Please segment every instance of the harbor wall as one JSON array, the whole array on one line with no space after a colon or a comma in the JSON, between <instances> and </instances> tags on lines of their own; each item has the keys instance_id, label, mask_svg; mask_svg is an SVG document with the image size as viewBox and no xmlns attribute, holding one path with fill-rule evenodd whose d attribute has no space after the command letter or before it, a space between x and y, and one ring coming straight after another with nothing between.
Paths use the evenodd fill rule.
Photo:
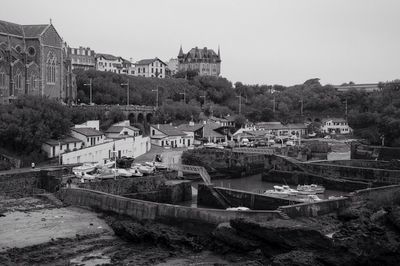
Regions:
<instances>
[{"instance_id":1,"label":"harbor wall","mask_svg":"<svg viewBox=\"0 0 400 266\"><path fill-rule=\"evenodd\" d=\"M72 166L62 167L63 168L55 167L57 168L39 169L20 169L2 172L0 172L0 197L13 198L19 198L33 195L38 193L42 193L44 190L50 192L54 192L60 188L63 176L71 174Z\"/></svg>"},{"instance_id":2,"label":"harbor wall","mask_svg":"<svg viewBox=\"0 0 400 266\"><path fill-rule=\"evenodd\" d=\"M182 180L170 180L172 181L167 181L162 185L155 191L135 193L125 194L121 196L137 199L148 201L173 204L186 201L192 201L192 187L190 181Z\"/></svg>"},{"instance_id":3,"label":"harbor wall","mask_svg":"<svg viewBox=\"0 0 400 266\"><path fill-rule=\"evenodd\" d=\"M209 190L211 189L215 190L231 207L245 207L249 208L253 210L276 210L279 206L292 204L300 202L300 201L284 199L282 198L272 197L260 194L237 190L219 187L213 187L208 185L202 184L198 184L198 192L197 201L198 205L216 208L222 208L211 191Z\"/></svg>"},{"instance_id":4,"label":"harbor wall","mask_svg":"<svg viewBox=\"0 0 400 266\"><path fill-rule=\"evenodd\" d=\"M110 211L119 214L129 216L136 219L163 220L181 222L185 220L190 222L191 221L210 224L218 224L223 222L227 222L232 219L244 218L260 222L271 220L282 216L278 211L249 211L243 212L212 209L194 208L182 206L138 200L110 194L98 191L78 189L63 189L59 191L58 196L64 203L76 206L89 207L102 211Z\"/></svg>"},{"instance_id":5,"label":"harbor wall","mask_svg":"<svg viewBox=\"0 0 400 266\"><path fill-rule=\"evenodd\" d=\"M154 175L138 177L120 178L116 180L112 179L109 179L91 182L81 183L78 184L79 188L94 190L117 195L136 193L149 192L158 190L159 187L164 184L166 180L173 179L177 178L177 173L172 171L166 171Z\"/></svg>"},{"instance_id":6,"label":"harbor wall","mask_svg":"<svg viewBox=\"0 0 400 266\"><path fill-rule=\"evenodd\" d=\"M293 205L283 206L279 207L278 210L281 211L291 218L304 217L315 217L335 212L347 207L351 204L351 199L347 198L339 198L341 199L326 200L310 203L302 203Z\"/></svg>"},{"instance_id":7,"label":"harbor wall","mask_svg":"<svg viewBox=\"0 0 400 266\"><path fill-rule=\"evenodd\" d=\"M322 176L308 173L296 171L286 171L270 170L264 172L262 176L262 181L268 182L281 183L285 183L293 185L314 184L318 184L322 185L326 188L332 190L344 191L351 192L355 190L367 188L370 186L367 182L347 180L343 179L337 179L329 178Z\"/></svg>"}]
</instances>

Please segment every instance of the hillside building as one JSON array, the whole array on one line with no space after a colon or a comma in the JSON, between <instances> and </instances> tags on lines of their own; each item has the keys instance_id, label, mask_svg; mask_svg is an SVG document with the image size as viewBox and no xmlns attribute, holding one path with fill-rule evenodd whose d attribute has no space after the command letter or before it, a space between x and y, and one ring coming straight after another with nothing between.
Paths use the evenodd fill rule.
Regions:
<instances>
[{"instance_id":1,"label":"hillside building","mask_svg":"<svg viewBox=\"0 0 400 266\"><path fill-rule=\"evenodd\" d=\"M96 65L95 52L88 47L86 48L81 46L78 48L74 48L68 47L68 52L70 56L71 60L71 62L72 70L77 69L89 70L93 69L93 71L96 67Z\"/></svg>"},{"instance_id":2,"label":"hillside building","mask_svg":"<svg viewBox=\"0 0 400 266\"><path fill-rule=\"evenodd\" d=\"M166 70L166 66L167 66L163 61L156 57L157 58L151 59L144 59L139 61L134 64L134 68L131 72L130 74L135 76L148 77L165 78Z\"/></svg>"},{"instance_id":3,"label":"hillside building","mask_svg":"<svg viewBox=\"0 0 400 266\"><path fill-rule=\"evenodd\" d=\"M220 50L218 47L218 53L211 49L207 49L207 47L201 48L196 47L191 49L188 53L184 54L181 45L177 59L178 57L178 71L197 71L200 76L219 76L221 71L221 61Z\"/></svg>"}]
</instances>

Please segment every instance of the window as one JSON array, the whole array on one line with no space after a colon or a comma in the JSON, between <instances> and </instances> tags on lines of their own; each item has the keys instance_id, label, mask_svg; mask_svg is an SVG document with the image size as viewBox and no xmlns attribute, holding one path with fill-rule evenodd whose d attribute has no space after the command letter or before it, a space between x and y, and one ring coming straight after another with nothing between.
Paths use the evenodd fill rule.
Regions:
<instances>
[{"instance_id":1,"label":"window","mask_svg":"<svg viewBox=\"0 0 400 266\"><path fill-rule=\"evenodd\" d=\"M55 84L56 80L56 58L52 52L51 51L48 55L46 65L46 71L47 83L54 84Z\"/></svg>"},{"instance_id":2,"label":"window","mask_svg":"<svg viewBox=\"0 0 400 266\"><path fill-rule=\"evenodd\" d=\"M7 82L6 81L6 74L4 72L0 72L0 87L6 87Z\"/></svg>"},{"instance_id":3,"label":"window","mask_svg":"<svg viewBox=\"0 0 400 266\"><path fill-rule=\"evenodd\" d=\"M20 94L20 90L22 89L22 75L20 72L18 73L14 76L14 84L15 88L17 91L17 95ZM14 93L15 95L15 92Z\"/></svg>"}]
</instances>

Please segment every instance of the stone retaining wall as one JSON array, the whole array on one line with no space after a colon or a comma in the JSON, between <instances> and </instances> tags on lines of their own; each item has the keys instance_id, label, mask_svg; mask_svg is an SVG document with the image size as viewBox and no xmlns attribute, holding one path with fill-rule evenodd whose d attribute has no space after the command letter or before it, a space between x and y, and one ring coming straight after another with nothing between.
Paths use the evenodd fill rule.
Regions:
<instances>
[{"instance_id":1,"label":"stone retaining wall","mask_svg":"<svg viewBox=\"0 0 400 266\"><path fill-rule=\"evenodd\" d=\"M217 224L238 218L245 218L253 220L257 222L261 222L281 217L279 212L275 211L246 211L246 212L196 208L137 200L110 194L102 192L84 189L62 189L58 194L59 198L65 203L78 206L82 206L94 208L103 211L111 211L123 215L127 215L136 219L141 219L179 221L185 220L190 221L196 221L211 224Z\"/></svg>"},{"instance_id":2,"label":"stone retaining wall","mask_svg":"<svg viewBox=\"0 0 400 266\"><path fill-rule=\"evenodd\" d=\"M290 218L303 217L315 217L326 214L339 211L341 209L345 208L350 205L352 199L346 198L340 198L342 199L326 200L320 201L312 203L304 203L287 206L283 206L279 207L279 210L287 214Z\"/></svg>"},{"instance_id":3,"label":"stone retaining wall","mask_svg":"<svg viewBox=\"0 0 400 266\"><path fill-rule=\"evenodd\" d=\"M267 196L260 194L237 190L224 188L220 187L214 187L212 188L228 202L231 207L237 207L241 206L249 208L253 210L276 210L279 206L291 204L301 202L286 199ZM222 208L214 196L210 191L210 187L204 184L198 184L198 194L197 201L198 205L200 205L215 208Z\"/></svg>"}]
</instances>

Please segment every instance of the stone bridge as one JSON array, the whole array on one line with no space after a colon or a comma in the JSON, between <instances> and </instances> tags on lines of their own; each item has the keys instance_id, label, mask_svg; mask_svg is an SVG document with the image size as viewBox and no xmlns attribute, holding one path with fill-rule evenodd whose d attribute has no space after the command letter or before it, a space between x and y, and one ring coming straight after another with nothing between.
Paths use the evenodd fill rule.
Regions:
<instances>
[{"instance_id":1,"label":"stone bridge","mask_svg":"<svg viewBox=\"0 0 400 266\"><path fill-rule=\"evenodd\" d=\"M116 108L122 111L125 115L126 119L130 120L131 124L137 124L135 123L146 125L151 124L156 110L156 108L152 106L136 105L84 105L82 106L80 105L70 107L82 110L83 112L91 110L97 110L104 111L104 113L108 113L111 110Z\"/></svg>"}]
</instances>

